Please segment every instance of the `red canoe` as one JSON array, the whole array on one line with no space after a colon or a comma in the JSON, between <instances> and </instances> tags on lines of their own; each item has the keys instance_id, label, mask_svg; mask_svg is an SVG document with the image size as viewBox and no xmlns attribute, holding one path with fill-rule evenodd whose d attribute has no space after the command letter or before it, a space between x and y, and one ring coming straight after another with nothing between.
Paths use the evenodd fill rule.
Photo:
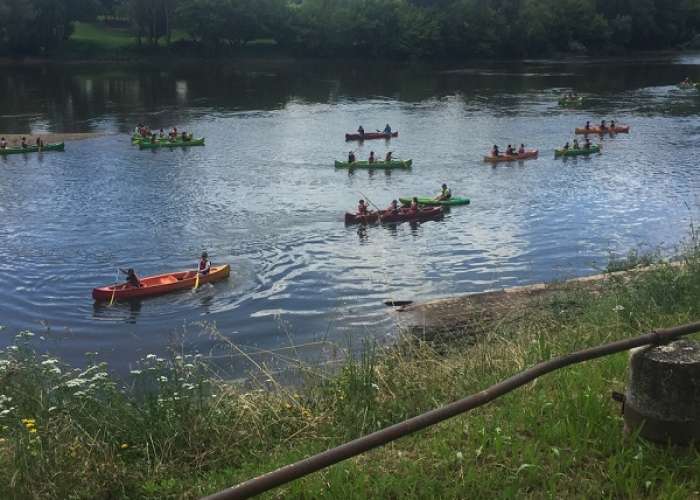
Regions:
<instances>
[{"instance_id":1,"label":"red canoe","mask_svg":"<svg viewBox=\"0 0 700 500\"><path fill-rule=\"evenodd\" d=\"M519 161L529 159L534 159L538 157L538 149L532 149L528 150L521 154L520 153L513 155L500 154L499 156L485 156L483 161L493 163L504 162Z\"/></svg>"},{"instance_id":2,"label":"red canoe","mask_svg":"<svg viewBox=\"0 0 700 500\"><path fill-rule=\"evenodd\" d=\"M631 127L627 126L621 126L609 127L602 129L596 126L597 127L591 127L587 129L584 127L575 129L575 134L597 134L602 135L607 133L611 134L616 133L628 133Z\"/></svg>"},{"instance_id":3,"label":"red canoe","mask_svg":"<svg viewBox=\"0 0 700 500\"><path fill-rule=\"evenodd\" d=\"M194 288L196 281L196 271L190 270L141 278L140 282L141 286L137 287L124 283L95 288L91 291L93 298L97 301L111 301L113 296L115 301L126 300L154 296L168 293L179 290ZM212 266L209 274L205 276L200 276L199 284L210 283L222 280L228 277L230 273L230 266L226 264L221 266Z\"/></svg>"},{"instance_id":4,"label":"red canoe","mask_svg":"<svg viewBox=\"0 0 700 500\"><path fill-rule=\"evenodd\" d=\"M397 223L407 221L423 221L440 219L443 215L443 211L442 207L426 207L415 212L405 209L399 209L398 213L390 213L386 210L379 212L372 212L366 215L360 215L349 213L345 213L345 224L369 224L378 222L389 223Z\"/></svg>"},{"instance_id":5,"label":"red canoe","mask_svg":"<svg viewBox=\"0 0 700 500\"><path fill-rule=\"evenodd\" d=\"M391 134L387 134L382 132L367 132L362 136L356 133L352 134L345 134L345 141L361 140L384 139L389 139L393 137L398 137L398 132L392 132Z\"/></svg>"}]
</instances>

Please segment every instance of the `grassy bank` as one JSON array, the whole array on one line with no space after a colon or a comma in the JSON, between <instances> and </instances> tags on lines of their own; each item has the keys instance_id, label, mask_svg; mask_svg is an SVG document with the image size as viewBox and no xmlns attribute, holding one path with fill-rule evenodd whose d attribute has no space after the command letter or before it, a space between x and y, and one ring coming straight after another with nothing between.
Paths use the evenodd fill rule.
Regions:
<instances>
[{"instance_id":1,"label":"grassy bank","mask_svg":"<svg viewBox=\"0 0 700 500\"><path fill-rule=\"evenodd\" d=\"M700 316L700 255L691 249L685 266L662 265L652 271L610 280L596 290L572 287L543 298L525 312L518 310L483 324L486 333L475 338L454 337L447 343L425 343L406 338L390 349L367 345L363 355L350 359L335 376L306 370L302 387L288 388L267 380L257 389L224 383L211 375L201 357L172 355L168 360L147 356L125 382L116 380L96 357L86 370L74 370L47 356L35 354L28 346L42 341L24 331L0 358L0 498L196 498L480 390L535 363L568 352L663 327L697 320ZM625 388L628 355L622 354L555 372L489 405L270 493L273 498L406 498L565 497L688 498L700 496L700 452L676 451L656 447L632 436L623 436L619 406L610 399L610 391Z\"/></svg>"},{"instance_id":2,"label":"grassy bank","mask_svg":"<svg viewBox=\"0 0 700 500\"><path fill-rule=\"evenodd\" d=\"M56 56L61 59L78 61L89 60L99 61L104 60L130 61L142 59L169 59L173 57L188 58L199 58L203 55L211 57L216 54L200 54L196 46L190 43L186 33L176 31L172 34L170 47L168 47L165 39L160 39L158 46L150 46L144 37L142 46L138 44L138 38L130 28L112 27L100 22L87 23L78 21L74 25L74 32L61 50ZM279 53L274 40L262 39L252 41L244 47L238 48L235 55L256 56Z\"/></svg>"}]
</instances>

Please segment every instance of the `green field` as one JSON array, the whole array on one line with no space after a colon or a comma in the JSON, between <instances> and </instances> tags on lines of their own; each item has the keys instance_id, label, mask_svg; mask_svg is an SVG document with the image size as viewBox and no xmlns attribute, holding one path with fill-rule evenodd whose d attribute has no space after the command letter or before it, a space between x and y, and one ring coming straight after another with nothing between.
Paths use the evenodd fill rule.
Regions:
<instances>
[{"instance_id":1,"label":"green field","mask_svg":"<svg viewBox=\"0 0 700 500\"><path fill-rule=\"evenodd\" d=\"M661 264L653 270L610 279L595 289L564 287L552 295L542 296L527 308L516 308L464 331L454 331L449 339L428 341L405 337L389 348L367 344L361 355L352 356L333 374L309 367L300 367L301 386L291 387L279 383L262 365L255 368L252 382L244 386L216 379L200 356L182 355L175 348L169 358L150 355L137 363L126 381L112 376L98 354L92 354L87 368L75 369L30 348L29 343L49 342L27 332L17 334L14 344L0 352L0 498L197 498L481 390L525 368L552 357L664 327L691 322L700 318L700 253L693 248L686 253L684 266ZM486 406L276 490L268 498L550 498L696 498L700 489L700 451L661 448L623 433L620 407L609 398L612 390L622 391L627 381L627 352L556 371Z\"/></svg>"}]
</instances>

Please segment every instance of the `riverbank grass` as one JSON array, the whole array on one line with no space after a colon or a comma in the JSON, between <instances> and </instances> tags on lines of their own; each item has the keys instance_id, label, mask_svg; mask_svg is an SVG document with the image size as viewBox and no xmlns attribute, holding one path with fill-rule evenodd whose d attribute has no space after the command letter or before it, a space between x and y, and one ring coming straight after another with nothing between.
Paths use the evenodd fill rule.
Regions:
<instances>
[{"instance_id":1,"label":"riverbank grass","mask_svg":"<svg viewBox=\"0 0 700 500\"><path fill-rule=\"evenodd\" d=\"M573 351L650 331L696 320L700 317L700 257L691 249L683 266L662 264L649 271L612 278L596 289L572 286L543 297L526 310L508 312L482 326L485 333L476 337L456 331L449 342L435 343L404 337L389 348L368 344L335 374L320 373L308 367L300 371L305 382L300 387L284 387L265 375L245 387L216 379L202 357L174 354L165 360L150 354L135 367L127 381L116 380L96 355L85 370L73 369L46 355L36 354L31 346L43 341L26 331L16 335L16 344L0 353L0 497L143 498L196 498L471 394L541 361ZM491 497L656 498L691 498L700 495L700 454L696 449L686 450L662 448L623 433L619 406L610 399L611 390L624 390L629 355L620 354L557 371L486 406L286 486L269 494L269 498L487 498Z\"/></svg>"}]
</instances>

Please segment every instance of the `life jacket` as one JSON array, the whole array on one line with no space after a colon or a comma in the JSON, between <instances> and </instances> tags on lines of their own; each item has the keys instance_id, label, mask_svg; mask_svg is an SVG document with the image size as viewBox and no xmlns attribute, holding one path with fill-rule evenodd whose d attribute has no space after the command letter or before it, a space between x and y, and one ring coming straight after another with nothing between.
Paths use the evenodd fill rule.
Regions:
<instances>
[{"instance_id":1,"label":"life jacket","mask_svg":"<svg viewBox=\"0 0 700 500\"><path fill-rule=\"evenodd\" d=\"M362 215L366 215L367 213L367 205L365 204L359 204L358 207L357 212L358 210L358 214Z\"/></svg>"},{"instance_id":2,"label":"life jacket","mask_svg":"<svg viewBox=\"0 0 700 500\"><path fill-rule=\"evenodd\" d=\"M199 263L199 271L201 272L208 271L210 267L210 262L209 260L201 259Z\"/></svg>"}]
</instances>

